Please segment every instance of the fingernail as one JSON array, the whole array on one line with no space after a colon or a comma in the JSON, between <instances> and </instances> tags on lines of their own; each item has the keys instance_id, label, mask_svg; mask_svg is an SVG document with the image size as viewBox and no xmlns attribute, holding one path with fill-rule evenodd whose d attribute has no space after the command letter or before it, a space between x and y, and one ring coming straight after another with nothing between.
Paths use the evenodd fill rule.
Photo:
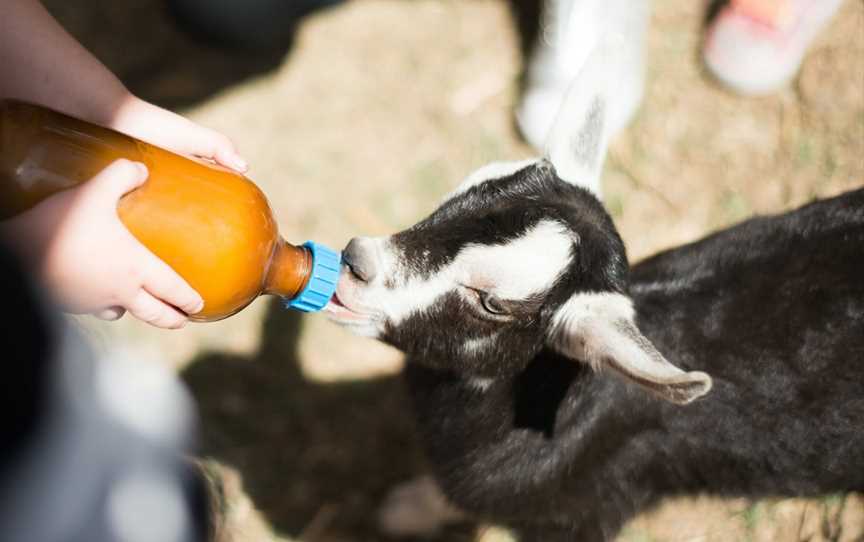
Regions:
<instances>
[{"instance_id":1,"label":"fingernail","mask_svg":"<svg viewBox=\"0 0 864 542\"><path fill-rule=\"evenodd\" d=\"M248 163L244 159L237 155L233 155L231 159L233 167L238 171L245 172L248 168Z\"/></svg>"},{"instance_id":2,"label":"fingernail","mask_svg":"<svg viewBox=\"0 0 864 542\"><path fill-rule=\"evenodd\" d=\"M202 310L204 306L204 301L202 300L197 303L193 309L189 314L196 314Z\"/></svg>"},{"instance_id":3,"label":"fingernail","mask_svg":"<svg viewBox=\"0 0 864 542\"><path fill-rule=\"evenodd\" d=\"M135 165L139 171L142 178L146 178L148 175L148 170L146 166L142 163L138 162L134 162Z\"/></svg>"}]
</instances>

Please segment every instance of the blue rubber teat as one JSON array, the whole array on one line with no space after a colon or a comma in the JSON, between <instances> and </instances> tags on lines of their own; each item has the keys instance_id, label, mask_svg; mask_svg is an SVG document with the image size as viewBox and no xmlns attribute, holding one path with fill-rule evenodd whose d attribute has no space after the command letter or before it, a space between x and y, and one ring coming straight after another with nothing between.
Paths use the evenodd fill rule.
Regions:
<instances>
[{"instance_id":1,"label":"blue rubber teat","mask_svg":"<svg viewBox=\"0 0 864 542\"><path fill-rule=\"evenodd\" d=\"M317 312L325 307L335 292L340 272L341 254L323 245L308 241L302 245L311 251L312 259L312 269L305 288L294 298L285 304L286 306L304 312Z\"/></svg>"}]
</instances>

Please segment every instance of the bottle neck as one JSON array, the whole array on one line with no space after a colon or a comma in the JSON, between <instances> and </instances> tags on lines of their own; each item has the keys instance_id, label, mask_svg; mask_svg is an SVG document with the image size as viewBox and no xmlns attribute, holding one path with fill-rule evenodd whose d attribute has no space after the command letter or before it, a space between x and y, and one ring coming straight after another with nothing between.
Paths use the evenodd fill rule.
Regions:
<instances>
[{"instance_id":1,"label":"bottle neck","mask_svg":"<svg viewBox=\"0 0 864 542\"><path fill-rule=\"evenodd\" d=\"M264 284L263 293L283 297L287 299L293 299L304 289L308 281L312 268L312 255L308 249L292 245L280 238L272 256L267 276Z\"/></svg>"}]
</instances>

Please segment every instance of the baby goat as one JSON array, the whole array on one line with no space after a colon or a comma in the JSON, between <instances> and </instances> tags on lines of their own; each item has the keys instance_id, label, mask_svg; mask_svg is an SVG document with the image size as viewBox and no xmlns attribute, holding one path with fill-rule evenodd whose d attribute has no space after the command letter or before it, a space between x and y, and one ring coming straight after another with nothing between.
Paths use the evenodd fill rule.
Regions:
<instances>
[{"instance_id":1,"label":"baby goat","mask_svg":"<svg viewBox=\"0 0 864 542\"><path fill-rule=\"evenodd\" d=\"M558 180L550 163L524 164L461 192L416 226L385 239L353 239L345 250L346 267L332 313L336 320L362 334L377 337L407 352L406 374L421 434L437 480L449 500L467 512L518 528L526 540L609 540L633 514L666 496L705 492L718 495L811 495L864 488L864 189L815 203L782 216L754 219L698 242L660 254L629 269L622 242L599 202L584 190Z\"/></svg>"},{"instance_id":2,"label":"baby goat","mask_svg":"<svg viewBox=\"0 0 864 542\"><path fill-rule=\"evenodd\" d=\"M467 179L431 216L407 230L385 238L355 238L345 247L343 275L329 309L333 319L359 333L386 341L408 354L405 372L421 435L437 482L449 501L468 513L514 527L526 542L610 540L628 519L665 496L705 493L728 496L808 495L864 490L864 188L781 215L757 218L629 267L623 242L599 200L575 182L596 186L608 135L608 96L601 55L594 55L568 98L547 159L486 166Z\"/></svg>"}]
</instances>

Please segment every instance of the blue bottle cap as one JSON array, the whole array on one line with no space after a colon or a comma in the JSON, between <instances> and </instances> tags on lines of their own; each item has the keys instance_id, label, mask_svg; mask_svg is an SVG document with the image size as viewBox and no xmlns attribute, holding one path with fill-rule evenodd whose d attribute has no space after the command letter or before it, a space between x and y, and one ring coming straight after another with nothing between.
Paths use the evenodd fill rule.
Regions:
<instances>
[{"instance_id":1,"label":"blue bottle cap","mask_svg":"<svg viewBox=\"0 0 864 542\"><path fill-rule=\"evenodd\" d=\"M286 306L304 312L317 312L325 307L335 292L339 277L341 260L341 254L323 245L308 241L302 245L311 251L312 259L312 269L305 288L294 298L285 304Z\"/></svg>"}]
</instances>

